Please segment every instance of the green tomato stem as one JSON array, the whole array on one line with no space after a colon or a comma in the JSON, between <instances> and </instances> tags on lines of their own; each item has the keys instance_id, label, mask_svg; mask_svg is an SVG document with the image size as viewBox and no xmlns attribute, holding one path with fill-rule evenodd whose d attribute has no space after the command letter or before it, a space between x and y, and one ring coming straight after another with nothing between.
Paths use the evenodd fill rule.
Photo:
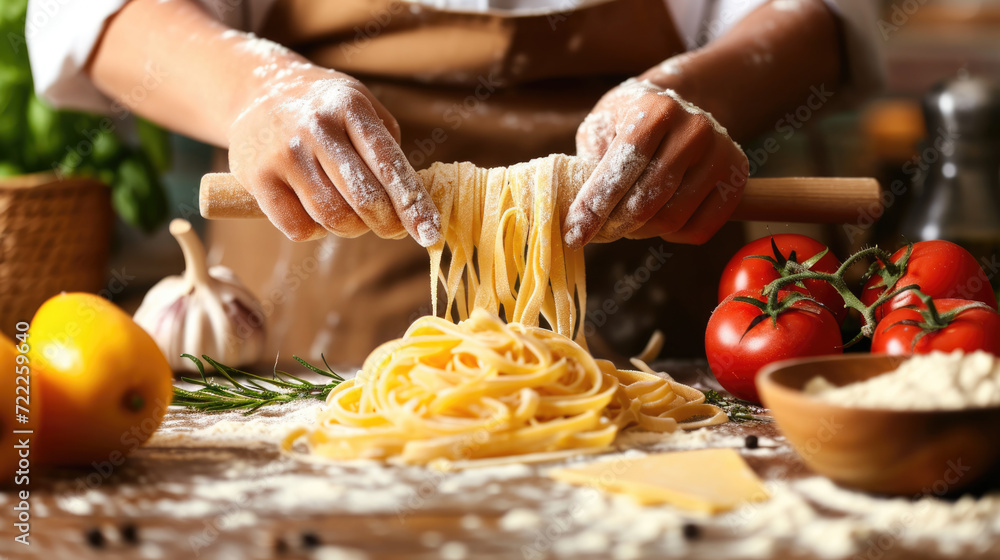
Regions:
<instances>
[{"instance_id":1,"label":"green tomato stem","mask_svg":"<svg viewBox=\"0 0 1000 560\"><path fill-rule=\"evenodd\" d=\"M880 261L890 274L900 274L899 266L891 262L891 255L876 246L859 251L851 256L833 273L824 273L808 270L777 279L768 284L764 289L764 294L768 295L768 308L775 310L778 306L778 293L784 287L807 280L813 280L825 282L832 286L842 297L845 307L857 310L865 320L861 330L861 336L872 337L876 322L875 311L883 304L904 291L916 289L917 285L910 285L894 291L887 290L870 306L866 306L861 300L849 287L844 277L847 270L862 258L874 257ZM856 342L859 337L855 337L850 343Z\"/></svg>"}]
</instances>

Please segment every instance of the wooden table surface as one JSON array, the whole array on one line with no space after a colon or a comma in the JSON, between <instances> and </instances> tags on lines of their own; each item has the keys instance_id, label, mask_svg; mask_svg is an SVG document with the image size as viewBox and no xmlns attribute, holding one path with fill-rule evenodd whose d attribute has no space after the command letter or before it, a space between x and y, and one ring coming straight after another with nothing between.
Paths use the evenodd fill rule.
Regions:
<instances>
[{"instance_id":1,"label":"wooden table surface","mask_svg":"<svg viewBox=\"0 0 1000 560\"><path fill-rule=\"evenodd\" d=\"M101 465L85 470L32 473L30 547L12 543L15 532L8 521L15 497L6 492L0 499L5 521L0 528L0 557L53 559L104 558L429 558L650 558L668 556L709 559L743 556L742 545L710 520L695 516L671 529L672 513L656 508L663 520L657 530L676 533L648 539L637 547L598 550L587 538L588 522L560 517L562 509L568 509L580 490L542 477L545 466L499 469L496 479L459 478L414 467L402 469L320 464L283 455L275 445L236 439L189 443L180 436L210 429L219 417L175 410L170 412L163 434L135 452L124 465L110 470ZM739 448L745 435L757 435L765 450L741 450L749 465L765 480L786 483L815 477L786 445L772 422L753 421L712 427L712 437ZM874 551L862 548L850 556L864 558L941 558L902 546L887 546ZM769 553L746 549L747 557L822 558L822 543L807 549L779 546ZM626 500L601 497L600 507L608 507L609 516L643 510L607 500ZM536 526L512 527L509 522L539 511ZM997 543L991 543L982 558L997 558ZM574 552L563 545L572 538L585 547ZM769 520L751 518L752 522L764 528ZM846 515L827 511L831 520ZM228 414L227 422L245 421ZM768 515L764 509L746 515Z\"/></svg>"}]
</instances>

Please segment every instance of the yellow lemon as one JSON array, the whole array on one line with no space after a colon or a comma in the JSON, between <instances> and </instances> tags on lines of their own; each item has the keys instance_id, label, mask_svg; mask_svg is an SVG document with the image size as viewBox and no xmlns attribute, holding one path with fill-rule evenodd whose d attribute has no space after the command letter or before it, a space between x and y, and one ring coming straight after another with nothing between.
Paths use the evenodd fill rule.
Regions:
<instances>
[{"instance_id":1,"label":"yellow lemon","mask_svg":"<svg viewBox=\"0 0 1000 560\"><path fill-rule=\"evenodd\" d=\"M36 370L30 362L30 358L17 350L13 341L0 334L0 460L0 487L16 486L21 487L27 486L35 439L34 433L27 432L37 432L40 408L40 395L36 392L32 394L32 389L37 389L37 383L32 382ZM21 341L21 350L26 350Z\"/></svg>"},{"instance_id":2,"label":"yellow lemon","mask_svg":"<svg viewBox=\"0 0 1000 560\"><path fill-rule=\"evenodd\" d=\"M93 465L106 472L122 463L126 455L147 440L159 426L169 406L172 393L172 373L167 361L151 337L120 309L100 296L83 293L64 293L47 300L37 312L30 326L30 356L33 363L41 365L35 379L43 401L48 403L39 428L39 456L43 464L74 465Z\"/></svg>"}]
</instances>

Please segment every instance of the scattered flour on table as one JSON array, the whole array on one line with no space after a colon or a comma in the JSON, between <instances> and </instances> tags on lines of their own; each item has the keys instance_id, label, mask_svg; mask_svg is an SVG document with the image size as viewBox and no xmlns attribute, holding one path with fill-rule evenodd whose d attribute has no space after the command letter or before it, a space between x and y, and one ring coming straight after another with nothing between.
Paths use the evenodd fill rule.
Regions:
<instances>
[{"instance_id":1,"label":"scattered flour on table","mask_svg":"<svg viewBox=\"0 0 1000 560\"><path fill-rule=\"evenodd\" d=\"M334 546L322 546L314 552L312 557L316 560L364 560L369 557L363 551L351 548L338 547Z\"/></svg>"},{"instance_id":2,"label":"scattered flour on table","mask_svg":"<svg viewBox=\"0 0 1000 560\"><path fill-rule=\"evenodd\" d=\"M172 411L146 444L146 448L234 447L252 447L276 445L296 426L312 424L324 404L318 400L302 400L290 402L280 407L265 407L246 417L240 412L208 414L186 411Z\"/></svg>"},{"instance_id":3,"label":"scattered flour on table","mask_svg":"<svg viewBox=\"0 0 1000 560\"><path fill-rule=\"evenodd\" d=\"M633 557L636 551L679 557L687 555L753 558L779 557L789 553L811 554L824 558L839 558L857 555L866 558L868 553L884 554L886 546L958 557L983 556L1000 552L1000 496L990 495L979 499L963 498L954 503L927 496L916 500L878 498L839 488L823 477L811 477L789 482L769 481L770 501L749 504L719 516L698 516L667 507L642 507L622 496L609 496L589 488L575 489L568 499L556 499L542 505L541 513L514 509L503 516L500 526L505 530L547 535L555 528L571 526L554 539L553 550L561 557L611 551L615 557ZM684 538L683 526L696 523L705 537L695 541ZM835 513L833 517L818 508Z\"/></svg>"},{"instance_id":4,"label":"scattered flour on table","mask_svg":"<svg viewBox=\"0 0 1000 560\"><path fill-rule=\"evenodd\" d=\"M421 544L427 547L434 548L440 547L444 540L443 535L436 531L426 531L421 534L420 539Z\"/></svg>"},{"instance_id":5,"label":"scattered flour on table","mask_svg":"<svg viewBox=\"0 0 1000 560\"><path fill-rule=\"evenodd\" d=\"M542 517L533 510L522 508L516 508L509 511L500 518L500 527L506 531L512 531L528 530L534 528L542 523Z\"/></svg>"},{"instance_id":6,"label":"scattered flour on table","mask_svg":"<svg viewBox=\"0 0 1000 560\"><path fill-rule=\"evenodd\" d=\"M463 560L467 555L468 551L466 545L457 541L451 541L443 544L439 551L440 557L444 560Z\"/></svg>"},{"instance_id":7,"label":"scattered flour on table","mask_svg":"<svg viewBox=\"0 0 1000 560\"><path fill-rule=\"evenodd\" d=\"M166 453L232 453L219 472L178 471L166 480L138 480L75 493L76 483L68 479L55 505L65 515L137 516L166 515L179 519L206 519L221 531L247 531L266 519L310 515L379 515L392 531L406 526L408 518L427 512L460 512L475 504L477 513L460 516L457 526L464 534L498 542L517 533L522 554L575 558L587 554L624 560L647 555L760 558L796 554L832 558L884 553L886 545L901 551L933 552L958 558L989 557L1000 554L1000 493L948 501L930 495L913 499L889 499L841 489L823 477L766 480L771 500L745 505L722 515L708 516L663 506L643 507L628 498L547 480L544 475L554 464L511 464L452 472L372 461L325 462L275 453L271 459L261 459L259 445L274 449L291 428L313 421L322 403L305 401L264 409L251 416L230 413L214 415L171 410L161 430L134 456L137 462ZM615 453L574 458L555 465L607 460L667 451L716 447L739 448L745 456L792 453L782 438L759 437L760 449L746 450L743 434L728 424L673 434L654 434L627 429L615 442ZM459 536L427 531L419 533L420 546L439 549L439 557L459 560L475 556L474 545ZM357 551L327 547L316 558L360 558ZM697 524L702 538L685 538L685 525Z\"/></svg>"},{"instance_id":8,"label":"scattered flour on table","mask_svg":"<svg viewBox=\"0 0 1000 560\"><path fill-rule=\"evenodd\" d=\"M477 515L472 514L468 514L461 517L459 521L462 528L468 530L472 530L479 529L483 524L482 518Z\"/></svg>"},{"instance_id":9,"label":"scattered flour on table","mask_svg":"<svg viewBox=\"0 0 1000 560\"><path fill-rule=\"evenodd\" d=\"M805 392L831 404L869 408L880 408L922 410L953 409L1000 406L1000 360L988 353L981 351L968 354L957 351L951 353L935 352L924 355L918 355L904 362L895 370L872 378L865 381L837 387L820 377L810 380L805 387Z\"/></svg>"}]
</instances>

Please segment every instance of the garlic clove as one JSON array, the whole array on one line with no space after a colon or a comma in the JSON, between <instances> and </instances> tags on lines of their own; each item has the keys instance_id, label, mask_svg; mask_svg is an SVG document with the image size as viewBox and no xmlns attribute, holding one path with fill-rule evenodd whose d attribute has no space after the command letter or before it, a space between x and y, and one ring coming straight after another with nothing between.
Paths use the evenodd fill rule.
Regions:
<instances>
[{"instance_id":1,"label":"garlic clove","mask_svg":"<svg viewBox=\"0 0 1000 560\"><path fill-rule=\"evenodd\" d=\"M195 364L180 355L185 353L200 357L205 354L223 363L237 367L252 364L259 361L264 352L266 333L266 318L258 300L239 280L232 270L222 266L207 267L204 247L188 221L177 218L170 223L170 231L182 248L186 267L183 275L164 278L148 291L133 319L153 337L175 371L197 371Z\"/></svg>"}]
</instances>

